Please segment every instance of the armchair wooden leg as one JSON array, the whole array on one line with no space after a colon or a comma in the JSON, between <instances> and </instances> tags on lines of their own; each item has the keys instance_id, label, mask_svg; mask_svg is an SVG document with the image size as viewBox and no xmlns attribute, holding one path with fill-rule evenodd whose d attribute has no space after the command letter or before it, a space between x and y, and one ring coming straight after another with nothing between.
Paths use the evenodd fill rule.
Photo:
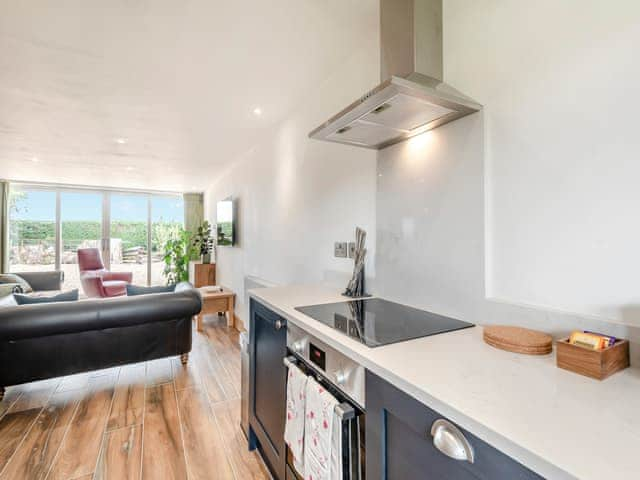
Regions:
<instances>
[{"instance_id":1,"label":"armchair wooden leg","mask_svg":"<svg viewBox=\"0 0 640 480\"><path fill-rule=\"evenodd\" d=\"M181 353L180 359L182 364L185 365L188 363L189 355L189 353L183 353L182 355Z\"/></svg>"},{"instance_id":2,"label":"armchair wooden leg","mask_svg":"<svg viewBox=\"0 0 640 480\"><path fill-rule=\"evenodd\" d=\"M0 403L3 399L5 394L5 387L0 387Z\"/></svg>"}]
</instances>

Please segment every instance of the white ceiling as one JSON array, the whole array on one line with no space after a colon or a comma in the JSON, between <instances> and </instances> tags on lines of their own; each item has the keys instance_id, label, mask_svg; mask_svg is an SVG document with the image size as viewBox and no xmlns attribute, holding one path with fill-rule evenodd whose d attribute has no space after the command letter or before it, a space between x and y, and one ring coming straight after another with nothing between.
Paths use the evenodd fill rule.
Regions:
<instances>
[{"instance_id":1,"label":"white ceiling","mask_svg":"<svg viewBox=\"0 0 640 480\"><path fill-rule=\"evenodd\" d=\"M362 26L372 24L359 18L370 0L242 0L60 0L0 0L0 178L23 180L181 191L203 190L220 171L252 146L258 137L286 115L291 108L335 70ZM252 113L258 105L264 113L258 117Z\"/></svg>"}]
</instances>

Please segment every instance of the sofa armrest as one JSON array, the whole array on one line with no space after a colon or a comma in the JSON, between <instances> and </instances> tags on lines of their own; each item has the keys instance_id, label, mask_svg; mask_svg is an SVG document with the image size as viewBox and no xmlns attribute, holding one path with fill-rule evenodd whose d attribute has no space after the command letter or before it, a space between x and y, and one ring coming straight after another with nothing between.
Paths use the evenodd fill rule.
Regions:
<instances>
[{"instance_id":1,"label":"sofa armrest","mask_svg":"<svg viewBox=\"0 0 640 480\"><path fill-rule=\"evenodd\" d=\"M62 285L64 278L64 272L59 270L57 271L33 272L22 272L17 274L30 284L30 285L34 291L41 291L62 290Z\"/></svg>"},{"instance_id":2,"label":"sofa armrest","mask_svg":"<svg viewBox=\"0 0 640 480\"><path fill-rule=\"evenodd\" d=\"M81 283L85 294L89 297L104 297L104 288L102 282L102 278L91 273L85 273L80 276Z\"/></svg>"},{"instance_id":3,"label":"sofa armrest","mask_svg":"<svg viewBox=\"0 0 640 480\"><path fill-rule=\"evenodd\" d=\"M190 291L194 291L201 299L201 295L199 290L194 287L191 283L186 281L182 281L182 282L177 283L174 289L174 292Z\"/></svg>"},{"instance_id":4,"label":"sofa armrest","mask_svg":"<svg viewBox=\"0 0 640 480\"><path fill-rule=\"evenodd\" d=\"M118 272L104 271L100 275L104 281L124 281L128 283L132 283L132 272Z\"/></svg>"},{"instance_id":5,"label":"sofa armrest","mask_svg":"<svg viewBox=\"0 0 640 480\"><path fill-rule=\"evenodd\" d=\"M16 340L97 330L126 327L190 317L200 312L202 304L199 292L193 288L188 288L178 292L143 295L132 297L121 297L105 300L93 300L26 305L0 309L0 341Z\"/></svg>"}]
</instances>

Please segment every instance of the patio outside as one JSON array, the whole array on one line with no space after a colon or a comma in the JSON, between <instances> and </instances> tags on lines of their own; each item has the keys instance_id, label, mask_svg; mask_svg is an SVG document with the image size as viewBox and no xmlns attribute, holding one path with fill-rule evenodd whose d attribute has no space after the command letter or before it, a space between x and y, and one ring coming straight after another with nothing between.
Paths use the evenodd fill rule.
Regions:
<instances>
[{"instance_id":1,"label":"patio outside","mask_svg":"<svg viewBox=\"0 0 640 480\"><path fill-rule=\"evenodd\" d=\"M55 248L45 242L34 245L23 245L12 248L11 263L11 269L14 273L53 270L55 266ZM147 285L147 256L143 247L135 247L122 251L122 239L112 239L111 271L121 271L132 272L134 285ZM74 251L65 250L62 255L60 268L64 273L64 282L63 286L65 290L78 288L82 292L77 261L77 247ZM154 252L151 256L151 272L150 285L161 285L166 284L166 280L162 273L164 268L161 252ZM96 247L99 241L83 241L78 248Z\"/></svg>"},{"instance_id":2,"label":"patio outside","mask_svg":"<svg viewBox=\"0 0 640 480\"><path fill-rule=\"evenodd\" d=\"M78 266L77 264L62 264L61 269L64 273L64 281L63 286L64 290L68 290L78 288L82 295L82 288L80 284ZM125 271L133 273L133 284L140 285L146 285L147 268L146 265L132 264L113 266L112 271ZM54 265L36 265L18 264L12 266L12 270L16 273L23 272L54 270ZM156 263L152 263L151 285L163 285L167 282L162 274L163 264Z\"/></svg>"}]
</instances>

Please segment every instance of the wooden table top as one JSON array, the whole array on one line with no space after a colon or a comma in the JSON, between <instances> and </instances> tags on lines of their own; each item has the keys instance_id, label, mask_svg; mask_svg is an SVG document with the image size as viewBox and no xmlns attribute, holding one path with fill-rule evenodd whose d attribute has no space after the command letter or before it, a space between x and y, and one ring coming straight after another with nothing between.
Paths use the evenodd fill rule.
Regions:
<instances>
[{"instance_id":1,"label":"wooden table top","mask_svg":"<svg viewBox=\"0 0 640 480\"><path fill-rule=\"evenodd\" d=\"M214 292L210 291L206 291L213 288L213 286L205 286L198 289L203 297L208 299L213 298L223 298L233 296L236 294L231 290L225 287L219 287L223 290Z\"/></svg>"}]
</instances>

